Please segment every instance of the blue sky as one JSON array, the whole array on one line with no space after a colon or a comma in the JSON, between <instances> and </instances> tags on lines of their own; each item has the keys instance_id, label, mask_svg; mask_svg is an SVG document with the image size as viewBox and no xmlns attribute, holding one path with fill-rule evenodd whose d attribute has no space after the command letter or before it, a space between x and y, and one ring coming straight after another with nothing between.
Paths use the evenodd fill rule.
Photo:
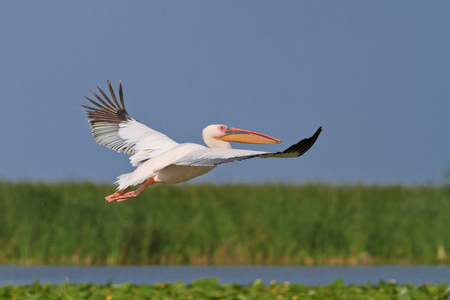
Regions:
<instances>
[{"instance_id":1,"label":"blue sky","mask_svg":"<svg viewBox=\"0 0 450 300\"><path fill-rule=\"evenodd\" d=\"M203 143L200 132L207 125L217 123L258 131L282 139L282 145L253 145L235 144L234 148L242 148L278 151L314 133L319 126L323 126L322 135L310 152L297 159L257 159L221 166L195 181L228 182L293 182L321 181L335 183L440 183L442 173L450 166L450 2L446 1L27 1L3 1L0 16L1 63L0 84L2 103L0 114L3 126L1 132L0 178L11 180L37 180L44 181L89 180L112 183L119 174L132 171L127 155L116 153L93 142L82 106L95 86L105 87L108 78L117 89L118 80L122 80L127 108L131 116L178 141Z\"/></svg>"}]
</instances>

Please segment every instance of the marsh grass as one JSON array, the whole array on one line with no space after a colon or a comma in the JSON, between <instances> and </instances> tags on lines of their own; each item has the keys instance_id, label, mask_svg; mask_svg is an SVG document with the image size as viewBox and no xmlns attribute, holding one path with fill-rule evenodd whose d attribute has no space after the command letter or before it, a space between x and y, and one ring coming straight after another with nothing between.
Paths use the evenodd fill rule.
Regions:
<instances>
[{"instance_id":1,"label":"marsh grass","mask_svg":"<svg viewBox=\"0 0 450 300\"><path fill-rule=\"evenodd\" d=\"M303 185L263 184L254 185L242 184L219 185L205 184L151 187L137 198L121 203L106 203L103 198L114 190L113 186L87 182L51 183L0 182L0 264L27 264L99 265L140 264L315 264L448 264L450 244L450 193L447 186L396 186L307 184Z\"/></svg>"}]
</instances>

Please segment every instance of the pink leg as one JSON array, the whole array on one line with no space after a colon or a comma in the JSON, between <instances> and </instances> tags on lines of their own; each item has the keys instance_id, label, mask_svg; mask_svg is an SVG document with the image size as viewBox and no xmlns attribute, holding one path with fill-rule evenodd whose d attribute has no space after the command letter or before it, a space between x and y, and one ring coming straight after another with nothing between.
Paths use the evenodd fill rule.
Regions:
<instances>
[{"instance_id":1,"label":"pink leg","mask_svg":"<svg viewBox=\"0 0 450 300\"><path fill-rule=\"evenodd\" d=\"M115 197L110 201L112 201L116 200L118 202L124 201L133 198L137 197L142 191L150 185L154 183L154 177L153 177L146 179L141 185L139 188L134 191L129 192L124 194L119 195Z\"/></svg>"}]
</instances>

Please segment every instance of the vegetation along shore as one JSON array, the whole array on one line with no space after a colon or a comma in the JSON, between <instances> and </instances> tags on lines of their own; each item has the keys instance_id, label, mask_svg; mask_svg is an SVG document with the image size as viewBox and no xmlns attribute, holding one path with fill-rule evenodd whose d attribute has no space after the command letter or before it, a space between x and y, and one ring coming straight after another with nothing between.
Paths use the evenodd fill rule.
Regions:
<instances>
[{"instance_id":1,"label":"vegetation along shore","mask_svg":"<svg viewBox=\"0 0 450 300\"><path fill-rule=\"evenodd\" d=\"M106 203L104 196L110 194L113 186L87 182L41 183L0 181L0 264L96 265L143 264L285 265L430 264L450 264L450 217L450 190L448 186L356 185L334 185L314 183L298 185L288 184L197 184L155 187L147 190L138 198L120 203Z\"/></svg>"},{"instance_id":2,"label":"vegetation along shore","mask_svg":"<svg viewBox=\"0 0 450 300\"><path fill-rule=\"evenodd\" d=\"M0 287L0 299L44 299L48 300L73 299L96 299L103 300L126 299L194 299L198 300L205 299L256 299L260 300L267 299L277 300L282 299L290 300L309 299L334 299L338 300L351 299L400 299L405 300L414 299L418 300L447 299L449 286L443 283L438 285L425 284L420 286L403 284L399 285L392 282L387 283L381 282L377 285L366 284L362 286L346 285L340 280L325 286L307 286L299 284L286 282L281 283L277 282L264 283L260 280L256 280L247 286L236 284L220 284L214 279L202 279L187 285L182 282L170 283L163 283L151 285L137 285L130 283L125 283L117 285L107 284L102 285L85 283L79 284L64 283L56 285L36 282L32 285L18 286L6 286Z\"/></svg>"}]
</instances>

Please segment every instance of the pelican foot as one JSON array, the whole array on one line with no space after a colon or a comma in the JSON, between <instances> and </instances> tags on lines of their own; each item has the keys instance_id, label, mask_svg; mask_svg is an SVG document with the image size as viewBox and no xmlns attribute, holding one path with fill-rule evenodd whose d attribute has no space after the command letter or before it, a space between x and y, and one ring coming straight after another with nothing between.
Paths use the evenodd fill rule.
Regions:
<instances>
[{"instance_id":1,"label":"pelican foot","mask_svg":"<svg viewBox=\"0 0 450 300\"><path fill-rule=\"evenodd\" d=\"M120 196L115 197L112 201L116 200L114 201L120 202L125 201L136 197L141 193L137 190L134 191L132 191Z\"/></svg>"},{"instance_id":2,"label":"pelican foot","mask_svg":"<svg viewBox=\"0 0 450 300\"><path fill-rule=\"evenodd\" d=\"M105 198L106 201L111 202L117 200L117 198L122 196L131 188L129 187L123 190L116 191L116 192L106 197Z\"/></svg>"}]
</instances>

